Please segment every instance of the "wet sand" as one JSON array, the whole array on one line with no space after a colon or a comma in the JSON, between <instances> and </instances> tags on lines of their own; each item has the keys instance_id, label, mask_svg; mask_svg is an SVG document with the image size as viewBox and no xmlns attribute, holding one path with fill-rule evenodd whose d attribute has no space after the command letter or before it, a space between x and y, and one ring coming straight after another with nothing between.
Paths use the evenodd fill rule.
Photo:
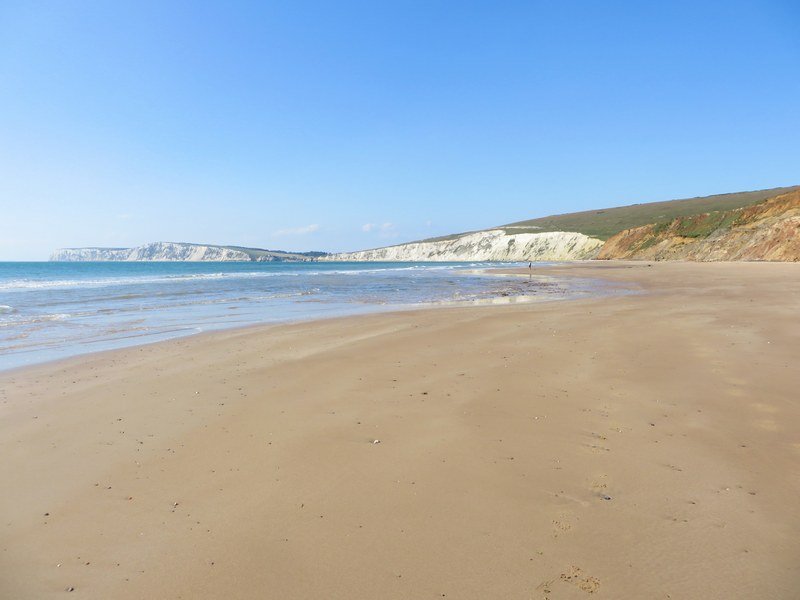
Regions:
<instances>
[{"instance_id":1,"label":"wet sand","mask_svg":"<svg viewBox=\"0 0 800 600\"><path fill-rule=\"evenodd\" d=\"M221 332L106 353L0 374L0 532L0 598L72 598L468 598L797 598L800 576L800 264L593 263L560 266L540 272L606 279L641 288L642 294L541 304L446 308Z\"/></svg>"}]
</instances>

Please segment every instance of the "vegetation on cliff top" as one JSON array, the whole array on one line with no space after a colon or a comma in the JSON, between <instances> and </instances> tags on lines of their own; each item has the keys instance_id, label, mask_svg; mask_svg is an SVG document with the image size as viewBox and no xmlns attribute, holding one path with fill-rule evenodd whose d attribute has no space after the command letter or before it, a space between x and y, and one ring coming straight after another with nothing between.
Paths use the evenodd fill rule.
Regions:
<instances>
[{"instance_id":1,"label":"vegetation on cliff top","mask_svg":"<svg viewBox=\"0 0 800 600\"><path fill-rule=\"evenodd\" d=\"M624 230L651 224L669 224L678 218L732 210L757 204L775 196L800 188L800 186L790 186L770 189L647 203L549 216L512 223L489 229L500 229L509 234L520 233L536 233L562 231L579 233L605 241ZM469 233L478 233L473 231L419 240L425 242L448 241Z\"/></svg>"},{"instance_id":2,"label":"vegetation on cliff top","mask_svg":"<svg viewBox=\"0 0 800 600\"><path fill-rule=\"evenodd\" d=\"M603 259L676 260L764 260L795 261L800 260L800 188L795 188L787 193L776 195L756 204L724 211L719 211L679 217L672 220L649 224L625 230L607 240L596 258Z\"/></svg>"},{"instance_id":3,"label":"vegetation on cliff top","mask_svg":"<svg viewBox=\"0 0 800 600\"><path fill-rule=\"evenodd\" d=\"M722 194L710 196L650 203L556 215L512 223L501 228L510 233L527 232L563 231L572 231L605 240L624 230L655 223L670 223L678 218L731 210L759 203L769 198L797 189L797 186L736 193ZM707 229L713 226L712 220L700 219L687 228L688 237L695 237L707 231L706 235L715 229Z\"/></svg>"}]
</instances>

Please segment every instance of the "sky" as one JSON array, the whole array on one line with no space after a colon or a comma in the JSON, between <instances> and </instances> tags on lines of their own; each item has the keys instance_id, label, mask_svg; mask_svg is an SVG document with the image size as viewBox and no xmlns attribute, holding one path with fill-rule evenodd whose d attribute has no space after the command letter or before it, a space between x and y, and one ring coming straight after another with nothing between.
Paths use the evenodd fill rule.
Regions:
<instances>
[{"instance_id":1,"label":"sky","mask_svg":"<svg viewBox=\"0 0 800 600\"><path fill-rule=\"evenodd\" d=\"M800 4L796 1L652 2L630 1L364 1L308 2L20 1L0 1L0 260L45 260L55 247L131 246L158 240L229 244L291 250L354 250L487 227L550 214L660 200L800 184Z\"/></svg>"}]
</instances>

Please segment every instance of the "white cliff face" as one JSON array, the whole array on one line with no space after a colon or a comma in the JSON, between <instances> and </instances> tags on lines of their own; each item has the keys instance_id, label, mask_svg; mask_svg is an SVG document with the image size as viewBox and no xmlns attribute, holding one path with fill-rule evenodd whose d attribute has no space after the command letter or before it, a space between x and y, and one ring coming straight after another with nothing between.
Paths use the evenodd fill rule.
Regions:
<instances>
[{"instance_id":1,"label":"white cliff face","mask_svg":"<svg viewBox=\"0 0 800 600\"><path fill-rule=\"evenodd\" d=\"M452 239L412 243L356 252L333 254L320 258L320 260L357 261L552 261L587 259L594 257L605 242L580 233L570 232L554 232L509 234L502 230L496 229L461 235Z\"/></svg>"},{"instance_id":2,"label":"white cliff face","mask_svg":"<svg viewBox=\"0 0 800 600\"><path fill-rule=\"evenodd\" d=\"M550 261L586 259L595 257L604 241L573 232L509 233L500 229L465 234L445 240L417 242L370 250L321 256L316 253L303 254L255 249L184 243L158 242L132 248L70 248L56 250L49 259L55 261L307 261L311 260L368 261Z\"/></svg>"},{"instance_id":3,"label":"white cliff face","mask_svg":"<svg viewBox=\"0 0 800 600\"><path fill-rule=\"evenodd\" d=\"M55 251L51 254L49 260L54 261L65 261L69 262L82 261L119 261L126 260L130 252L129 248L63 248Z\"/></svg>"},{"instance_id":4,"label":"white cliff face","mask_svg":"<svg viewBox=\"0 0 800 600\"><path fill-rule=\"evenodd\" d=\"M242 251L222 247L176 243L170 243L156 242L131 249L130 253L125 260L130 261L250 261L249 255Z\"/></svg>"},{"instance_id":5,"label":"white cliff face","mask_svg":"<svg viewBox=\"0 0 800 600\"><path fill-rule=\"evenodd\" d=\"M282 252L275 252L257 249L241 249L210 245L164 242L156 242L132 248L72 248L58 249L50 255L50 261L226 261L256 261L260 262L273 261L305 261L312 260L312 256Z\"/></svg>"}]
</instances>

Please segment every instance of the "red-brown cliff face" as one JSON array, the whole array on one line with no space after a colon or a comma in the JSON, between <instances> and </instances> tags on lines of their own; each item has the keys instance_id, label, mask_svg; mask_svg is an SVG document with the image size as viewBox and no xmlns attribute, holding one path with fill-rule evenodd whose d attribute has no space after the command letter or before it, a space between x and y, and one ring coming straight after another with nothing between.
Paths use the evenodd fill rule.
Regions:
<instances>
[{"instance_id":1,"label":"red-brown cliff face","mask_svg":"<svg viewBox=\"0 0 800 600\"><path fill-rule=\"evenodd\" d=\"M794 190L751 206L733 210L678 218L668 223L652 224L625 230L611 237L600 250L597 259L673 260L721 261L732 260L800 261L800 190Z\"/></svg>"}]
</instances>

